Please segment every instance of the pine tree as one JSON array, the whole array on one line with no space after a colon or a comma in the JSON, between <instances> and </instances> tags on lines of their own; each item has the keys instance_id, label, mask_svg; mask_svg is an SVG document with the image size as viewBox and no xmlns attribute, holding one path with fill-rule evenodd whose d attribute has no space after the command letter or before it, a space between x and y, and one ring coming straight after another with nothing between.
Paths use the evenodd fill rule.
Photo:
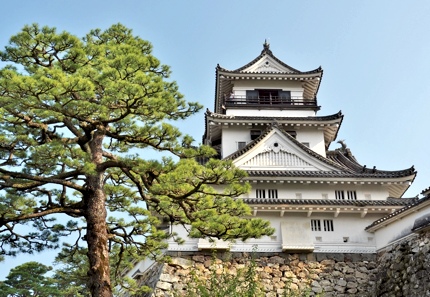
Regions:
<instances>
[{"instance_id":1,"label":"pine tree","mask_svg":"<svg viewBox=\"0 0 430 297\"><path fill-rule=\"evenodd\" d=\"M9 45L0 54L1 59L9 64L0 70L0 252L9 255L19 252L34 252L49 248L58 248L60 238L74 233L78 237L68 246L71 252L86 243L89 268L89 286L92 296L112 296L109 259L109 249L116 245L118 261L130 257L137 259L158 253L165 245L165 239L173 235L157 229L162 217L171 223L187 225L192 237L212 236L223 239L259 237L273 232L268 223L259 219L246 219L250 209L237 197L248 191L249 187L243 180L245 174L228 162L214 159L215 152L207 146L194 147L192 137L183 134L173 125L175 121L183 120L199 111L201 107L198 103L187 102L179 92L177 84L168 80L170 69L152 55L152 47L150 43L132 34L131 30L118 23L105 30L94 29L82 39L67 32L58 33L56 29L32 24L24 27L21 32L11 37ZM64 214L71 219L65 224L55 220ZM197 163L195 158L208 158L204 166ZM153 152L161 153L162 157L155 156Z\"/></svg>"}]
</instances>

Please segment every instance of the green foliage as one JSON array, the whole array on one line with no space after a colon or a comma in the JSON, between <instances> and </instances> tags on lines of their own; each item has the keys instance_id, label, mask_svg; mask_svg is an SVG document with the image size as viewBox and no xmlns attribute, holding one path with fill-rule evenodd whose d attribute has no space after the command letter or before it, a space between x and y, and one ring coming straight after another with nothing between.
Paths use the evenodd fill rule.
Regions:
<instances>
[{"instance_id":1,"label":"green foliage","mask_svg":"<svg viewBox=\"0 0 430 297\"><path fill-rule=\"evenodd\" d=\"M4 282L0 282L0 297L22 297L35 296L42 297L63 296L61 291L55 286L55 280L49 277L45 276L52 268L37 262L28 262L11 269Z\"/></svg>"},{"instance_id":2,"label":"green foliage","mask_svg":"<svg viewBox=\"0 0 430 297\"><path fill-rule=\"evenodd\" d=\"M263 288L263 284L261 280L257 269L257 265L254 257L246 261L246 267L239 269L235 269L224 264L227 263L218 259L214 253L210 270L210 276L203 276L197 269L191 270L191 280L187 285L184 290L174 292L174 297L222 297L226 296L237 297L262 297L267 295ZM309 286L305 285L293 287L292 282L287 282L281 293L283 297L299 297L320 296L311 294L311 290Z\"/></svg>"},{"instance_id":3,"label":"green foliage","mask_svg":"<svg viewBox=\"0 0 430 297\"><path fill-rule=\"evenodd\" d=\"M191 271L192 277L191 282L186 285L185 292L176 292L175 296L188 297L222 297L226 296L237 297L259 297L265 296L258 278L255 261L252 259L247 267L238 270L234 272L230 272L224 265L217 265L218 261L214 255L210 269L210 274L207 279L196 273L198 271Z\"/></svg>"},{"instance_id":4,"label":"green foliage","mask_svg":"<svg viewBox=\"0 0 430 297\"><path fill-rule=\"evenodd\" d=\"M152 44L132 34L131 30L120 24L114 25L104 31L98 29L90 31L82 40L67 32L58 33L56 29L33 24L24 27L21 32L11 37L9 46L0 52L1 60L10 63L0 71L0 206L0 252L9 255L59 247L60 238L76 233L76 240L67 246L70 255L87 244L90 266L89 274L96 283L90 286L91 290L103 286L109 287L108 246L118 262L131 258L137 260L148 256L157 257L165 246L165 239L173 236L157 229L161 217L174 224L190 225L190 236L197 237L210 236L225 239L259 237L274 232L267 222L254 218L248 219L251 210L238 197L250 189L243 181L245 174L229 162L211 159L217 153L207 146L194 147L192 137L183 134L173 124L198 112L202 108L198 103L185 101L176 83L168 80L171 70L152 55ZM62 224L55 223L59 215L67 215L70 221ZM197 157L210 159L204 166L195 161ZM113 265L115 275L119 275L121 264ZM165 157L159 158L160 151Z\"/></svg>"},{"instance_id":5,"label":"green foliage","mask_svg":"<svg viewBox=\"0 0 430 297\"><path fill-rule=\"evenodd\" d=\"M82 248L77 250L70 254L68 249L64 248L58 255L55 260L55 263L58 268L54 272L53 279L55 279L56 285L62 293L62 296L67 297L87 297L91 296L89 286L88 267L87 250Z\"/></svg>"}]
</instances>

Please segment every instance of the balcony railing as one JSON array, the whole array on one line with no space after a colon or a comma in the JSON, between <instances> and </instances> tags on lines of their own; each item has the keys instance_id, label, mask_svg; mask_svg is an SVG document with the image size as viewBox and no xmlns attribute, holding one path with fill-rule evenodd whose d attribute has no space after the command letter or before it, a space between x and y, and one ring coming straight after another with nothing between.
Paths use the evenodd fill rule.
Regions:
<instances>
[{"instance_id":1,"label":"balcony railing","mask_svg":"<svg viewBox=\"0 0 430 297\"><path fill-rule=\"evenodd\" d=\"M266 97L262 96L258 97L253 97L239 96L235 95L234 97L226 98L225 101L225 107L256 107L260 106L285 107L293 107L291 108L300 107L316 107L316 99L306 99L302 97L293 97L289 98L274 96Z\"/></svg>"}]
</instances>

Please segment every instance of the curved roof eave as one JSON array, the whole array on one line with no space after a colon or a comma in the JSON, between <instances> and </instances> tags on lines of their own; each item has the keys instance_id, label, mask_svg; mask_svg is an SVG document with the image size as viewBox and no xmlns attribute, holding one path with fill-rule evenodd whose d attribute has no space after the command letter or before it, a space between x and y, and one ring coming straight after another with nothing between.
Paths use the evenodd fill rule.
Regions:
<instances>
[{"instance_id":1,"label":"curved roof eave","mask_svg":"<svg viewBox=\"0 0 430 297\"><path fill-rule=\"evenodd\" d=\"M416 208L421 207L425 202L427 205L430 200L430 196L428 196L421 199L415 198L415 199L414 203L408 205L386 216L375 221L370 225L365 228L365 230L370 232L374 232L380 228L382 223L391 221L391 219L395 219L397 217L401 217L408 214L407 210L413 210Z\"/></svg>"},{"instance_id":2,"label":"curved roof eave","mask_svg":"<svg viewBox=\"0 0 430 297\"><path fill-rule=\"evenodd\" d=\"M347 206L354 206L358 207L373 206L409 206L414 204L418 201L414 198L410 199L399 199L377 200L338 200L316 199L293 199L271 198L242 198L245 203L253 205L264 204L274 204L281 205L279 204L296 205L314 205Z\"/></svg>"},{"instance_id":3,"label":"curved roof eave","mask_svg":"<svg viewBox=\"0 0 430 297\"><path fill-rule=\"evenodd\" d=\"M235 121L250 120L255 121L253 120L271 121L269 122L278 121L288 121L295 122L293 121L302 122L322 122L327 121L340 120L340 124L343 119L343 115L341 111L337 113L331 115L323 116L319 116L297 117L284 117L262 116L238 116L221 114L213 112L206 110L206 117L214 119L223 119Z\"/></svg>"},{"instance_id":4,"label":"curved roof eave","mask_svg":"<svg viewBox=\"0 0 430 297\"><path fill-rule=\"evenodd\" d=\"M415 179L416 173L414 166L403 170L391 171L371 169L366 169L366 167L359 164L355 159L348 149L350 155L348 159L340 149L333 152L344 158L326 158L315 152L306 146L299 142L286 132L277 128L275 123L269 127L257 138L249 143L243 148L235 152L224 158L226 160L234 160L241 156L253 148L269 134L275 128L296 145L306 152L311 156L328 165L338 169L338 171L320 172L322 171L311 171L316 177L320 177L325 174L333 174L337 177L360 178L397 178L408 177L413 178L411 182ZM276 172L282 172L296 175L306 173L303 171L266 171L272 175ZM408 185L400 196L400 198L409 187ZM252 174L252 170L247 172ZM254 171L262 173L264 171ZM354 167L350 165L354 163Z\"/></svg>"},{"instance_id":5,"label":"curved roof eave","mask_svg":"<svg viewBox=\"0 0 430 297\"><path fill-rule=\"evenodd\" d=\"M313 70L304 72L298 70L285 63L276 57L272 52L269 45L265 43L264 47L259 56L258 56L250 62L243 66L234 70L228 70L222 67L218 64L217 69L228 72L239 72L244 73L243 70L251 66L256 63L262 58L266 55L270 56L272 58L278 63L283 66L291 70L293 73L298 74L306 74L322 72L322 70L321 66Z\"/></svg>"}]
</instances>

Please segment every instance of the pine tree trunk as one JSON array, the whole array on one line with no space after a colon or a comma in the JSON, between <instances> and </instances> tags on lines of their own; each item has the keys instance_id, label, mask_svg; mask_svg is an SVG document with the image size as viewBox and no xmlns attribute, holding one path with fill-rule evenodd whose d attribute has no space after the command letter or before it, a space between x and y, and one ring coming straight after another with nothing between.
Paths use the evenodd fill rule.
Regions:
<instances>
[{"instance_id":1,"label":"pine tree trunk","mask_svg":"<svg viewBox=\"0 0 430 297\"><path fill-rule=\"evenodd\" d=\"M89 276L91 295L94 297L112 297L112 291L110 279L110 274L107 225L106 224L107 213L105 204L106 198L103 188L103 172L98 172L95 174L87 176L88 195L86 201L86 209L87 231L86 238L88 246L88 256L90 267L88 274ZM103 161L102 150L103 133L94 132L90 145L92 156L92 161L97 165Z\"/></svg>"}]
</instances>

